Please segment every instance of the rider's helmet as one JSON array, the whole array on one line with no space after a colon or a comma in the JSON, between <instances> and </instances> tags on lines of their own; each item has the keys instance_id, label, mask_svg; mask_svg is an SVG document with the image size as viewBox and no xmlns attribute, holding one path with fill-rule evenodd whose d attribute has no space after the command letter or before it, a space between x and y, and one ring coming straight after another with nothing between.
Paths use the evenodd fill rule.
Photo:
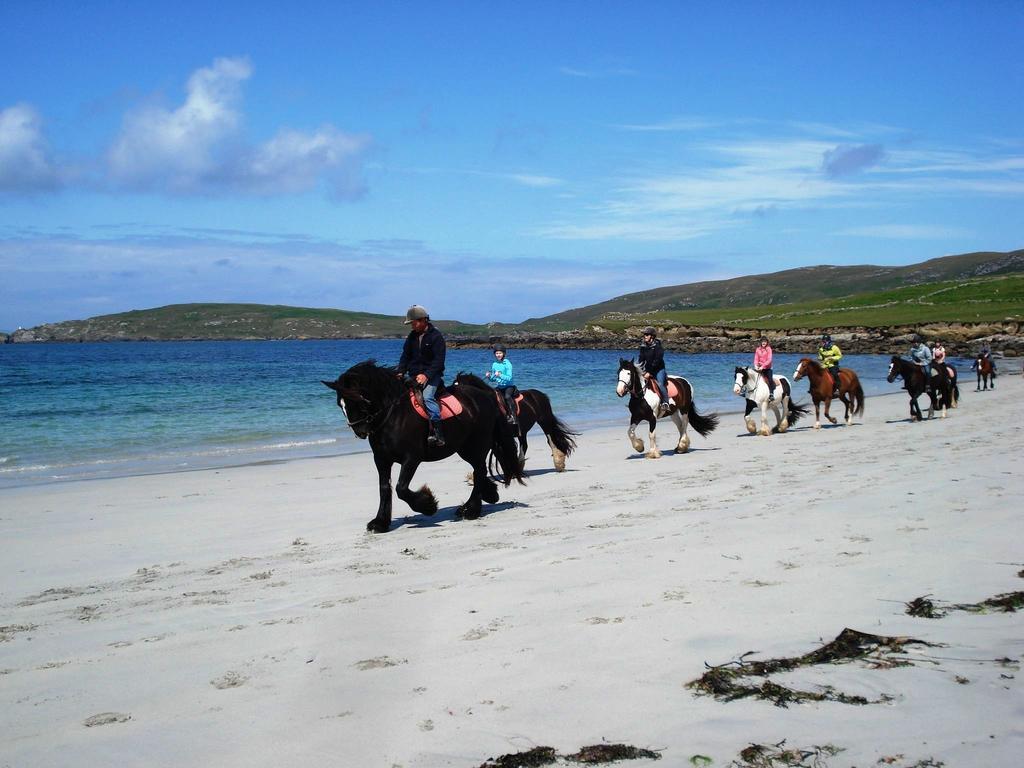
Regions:
<instances>
[{"instance_id":1,"label":"rider's helmet","mask_svg":"<svg viewBox=\"0 0 1024 768\"><path fill-rule=\"evenodd\" d=\"M501 352L507 354L507 350L505 346L501 344L493 345L492 352Z\"/></svg>"},{"instance_id":2,"label":"rider's helmet","mask_svg":"<svg viewBox=\"0 0 1024 768\"><path fill-rule=\"evenodd\" d=\"M768 341L767 337L763 336L762 335L759 339L758 343L761 344L767 343Z\"/></svg>"},{"instance_id":3,"label":"rider's helmet","mask_svg":"<svg viewBox=\"0 0 1024 768\"><path fill-rule=\"evenodd\" d=\"M655 328L651 327L646 327L643 331L644 336L648 336L654 337L656 336L656 332Z\"/></svg>"},{"instance_id":4,"label":"rider's helmet","mask_svg":"<svg viewBox=\"0 0 1024 768\"><path fill-rule=\"evenodd\" d=\"M921 344L923 341L923 337L919 334L915 334L912 339L913 343L916 344Z\"/></svg>"},{"instance_id":5,"label":"rider's helmet","mask_svg":"<svg viewBox=\"0 0 1024 768\"><path fill-rule=\"evenodd\" d=\"M411 324L414 320L423 319L429 319L429 313L426 308L420 305L413 305L407 310L405 324Z\"/></svg>"},{"instance_id":6,"label":"rider's helmet","mask_svg":"<svg viewBox=\"0 0 1024 768\"><path fill-rule=\"evenodd\" d=\"M821 338L823 345L829 345L833 342L829 333L824 333Z\"/></svg>"}]
</instances>

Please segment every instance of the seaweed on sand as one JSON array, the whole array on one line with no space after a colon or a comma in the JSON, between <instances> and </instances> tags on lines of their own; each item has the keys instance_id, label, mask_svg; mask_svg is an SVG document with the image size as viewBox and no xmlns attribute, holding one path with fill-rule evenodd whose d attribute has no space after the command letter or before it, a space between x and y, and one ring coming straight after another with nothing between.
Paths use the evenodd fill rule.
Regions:
<instances>
[{"instance_id":1,"label":"seaweed on sand","mask_svg":"<svg viewBox=\"0 0 1024 768\"><path fill-rule=\"evenodd\" d=\"M566 759L575 762L589 764L608 763L623 760L632 760L644 758L653 759L660 759L661 755L654 751L623 744L600 744L582 747L576 754L566 755Z\"/></svg>"},{"instance_id":2,"label":"seaweed on sand","mask_svg":"<svg viewBox=\"0 0 1024 768\"><path fill-rule=\"evenodd\" d=\"M696 690L699 694L710 695L722 701L731 701L751 697L772 702L783 708L790 703L806 701L837 701L843 703L863 705L873 703L861 696L852 696L826 686L815 692L794 690L768 680L769 675L802 667L826 664L839 664L858 659L867 660L874 668L887 668L910 665L910 661L901 657L906 646L912 644L930 646L934 644L908 637L875 635L845 628L835 639L821 647L802 656L755 661L746 660L752 651L731 662L717 666L706 665L709 669L702 677L687 684L688 688ZM747 681L751 677L767 678L758 685ZM878 701L888 701L887 696Z\"/></svg>"},{"instance_id":3,"label":"seaweed on sand","mask_svg":"<svg viewBox=\"0 0 1024 768\"><path fill-rule=\"evenodd\" d=\"M479 768L534 768L555 763L558 757L555 748L540 746L524 752L507 754L497 758L492 758L484 762Z\"/></svg>"},{"instance_id":4,"label":"seaweed on sand","mask_svg":"<svg viewBox=\"0 0 1024 768\"><path fill-rule=\"evenodd\" d=\"M817 746L809 748L786 748L785 740L775 745L751 744L740 752L739 760L732 763L733 768L826 768L825 758L835 755L844 750L831 745Z\"/></svg>"},{"instance_id":5,"label":"seaweed on sand","mask_svg":"<svg viewBox=\"0 0 1024 768\"><path fill-rule=\"evenodd\" d=\"M937 609L932 601L926 596L919 597L905 604L907 615L929 618L941 618L952 611L962 611L972 613L978 613L1001 612L1012 613L1024 607L1024 590L996 595L976 603L965 603L949 605L945 610Z\"/></svg>"},{"instance_id":6,"label":"seaweed on sand","mask_svg":"<svg viewBox=\"0 0 1024 768\"><path fill-rule=\"evenodd\" d=\"M525 752L504 755L498 758L492 758L479 766L479 768L532 768L554 764L560 758L567 761L586 764L610 763L622 760L649 759L660 759L661 755L656 752L623 744L600 744L581 747L578 752L568 755L559 755L553 747L536 747Z\"/></svg>"}]
</instances>

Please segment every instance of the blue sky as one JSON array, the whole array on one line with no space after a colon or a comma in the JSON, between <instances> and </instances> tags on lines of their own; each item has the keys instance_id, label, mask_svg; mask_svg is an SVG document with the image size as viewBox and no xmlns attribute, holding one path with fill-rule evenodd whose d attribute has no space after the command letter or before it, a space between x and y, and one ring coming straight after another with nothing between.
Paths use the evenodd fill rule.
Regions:
<instances>
[{"instance_id":1,"label":"blue sky","mask_svg":"<svg viewBox=\"0 0 1024 768\"><path fill-rule=\"evenodd\" d=\"M648 288L819 264L904 264L953 253L1024 248L1024 2L735 3L485 2L326 3L56 2L5 0L0 15L0 329L182 302L219 301L291 304L401 314L410 303L424 303L436 318L514 322Z\"/></svg>"}]
</instances>

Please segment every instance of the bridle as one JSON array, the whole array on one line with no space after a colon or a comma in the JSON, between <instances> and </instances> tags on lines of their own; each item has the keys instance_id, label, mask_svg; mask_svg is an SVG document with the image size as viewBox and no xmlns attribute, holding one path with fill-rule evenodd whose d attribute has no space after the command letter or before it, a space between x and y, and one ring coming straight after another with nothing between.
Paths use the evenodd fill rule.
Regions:
<instances>
[{"instance_id":1,"label":"bridle","mask_svg":"<svg viewBox=\"0 0 1024 768\"><path fill-rule=\"evenodd\" d=\"M400 398L395 399L387 406L382 406L370 412L362 418L353 421L348 416L348 410L344 405L344 395L339 391L338 399L342 406L348 426L353 429L358 425L368 424L366 432L367 436L378 430L390 417L391 413L397 404ZM372 405L370 400L357 391L349 396L355 401Z\"/></svg>"}]
</instances>

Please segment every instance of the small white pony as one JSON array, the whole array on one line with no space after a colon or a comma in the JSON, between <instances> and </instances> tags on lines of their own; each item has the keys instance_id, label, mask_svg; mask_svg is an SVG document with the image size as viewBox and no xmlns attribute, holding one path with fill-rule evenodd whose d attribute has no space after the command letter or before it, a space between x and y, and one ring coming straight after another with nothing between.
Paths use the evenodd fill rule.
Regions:
<instances>
[{"instance_id":1,"label":"small white pony","mask_svg":"<svg viewBox=\"0 0 1024 768\"><path fill-rule=\"evenodd\" d=\"M795 424L801 416L807 413L806 407L797 405L792 401L790 381L784 376L774 375L775 385L774 390L775 400L769 401L769 384L760 372L750 367L735 367L734 394L745 396L747 404L744 418L748 432L752 434L759 432L763 436L769 436L773 430L768 428L767 415L769 409L774 413L777 423L774 430L784 434L790 426ZM761 414L759 431L751 414L754 409L759 407Z\"/></svg>"}]
</instances>

